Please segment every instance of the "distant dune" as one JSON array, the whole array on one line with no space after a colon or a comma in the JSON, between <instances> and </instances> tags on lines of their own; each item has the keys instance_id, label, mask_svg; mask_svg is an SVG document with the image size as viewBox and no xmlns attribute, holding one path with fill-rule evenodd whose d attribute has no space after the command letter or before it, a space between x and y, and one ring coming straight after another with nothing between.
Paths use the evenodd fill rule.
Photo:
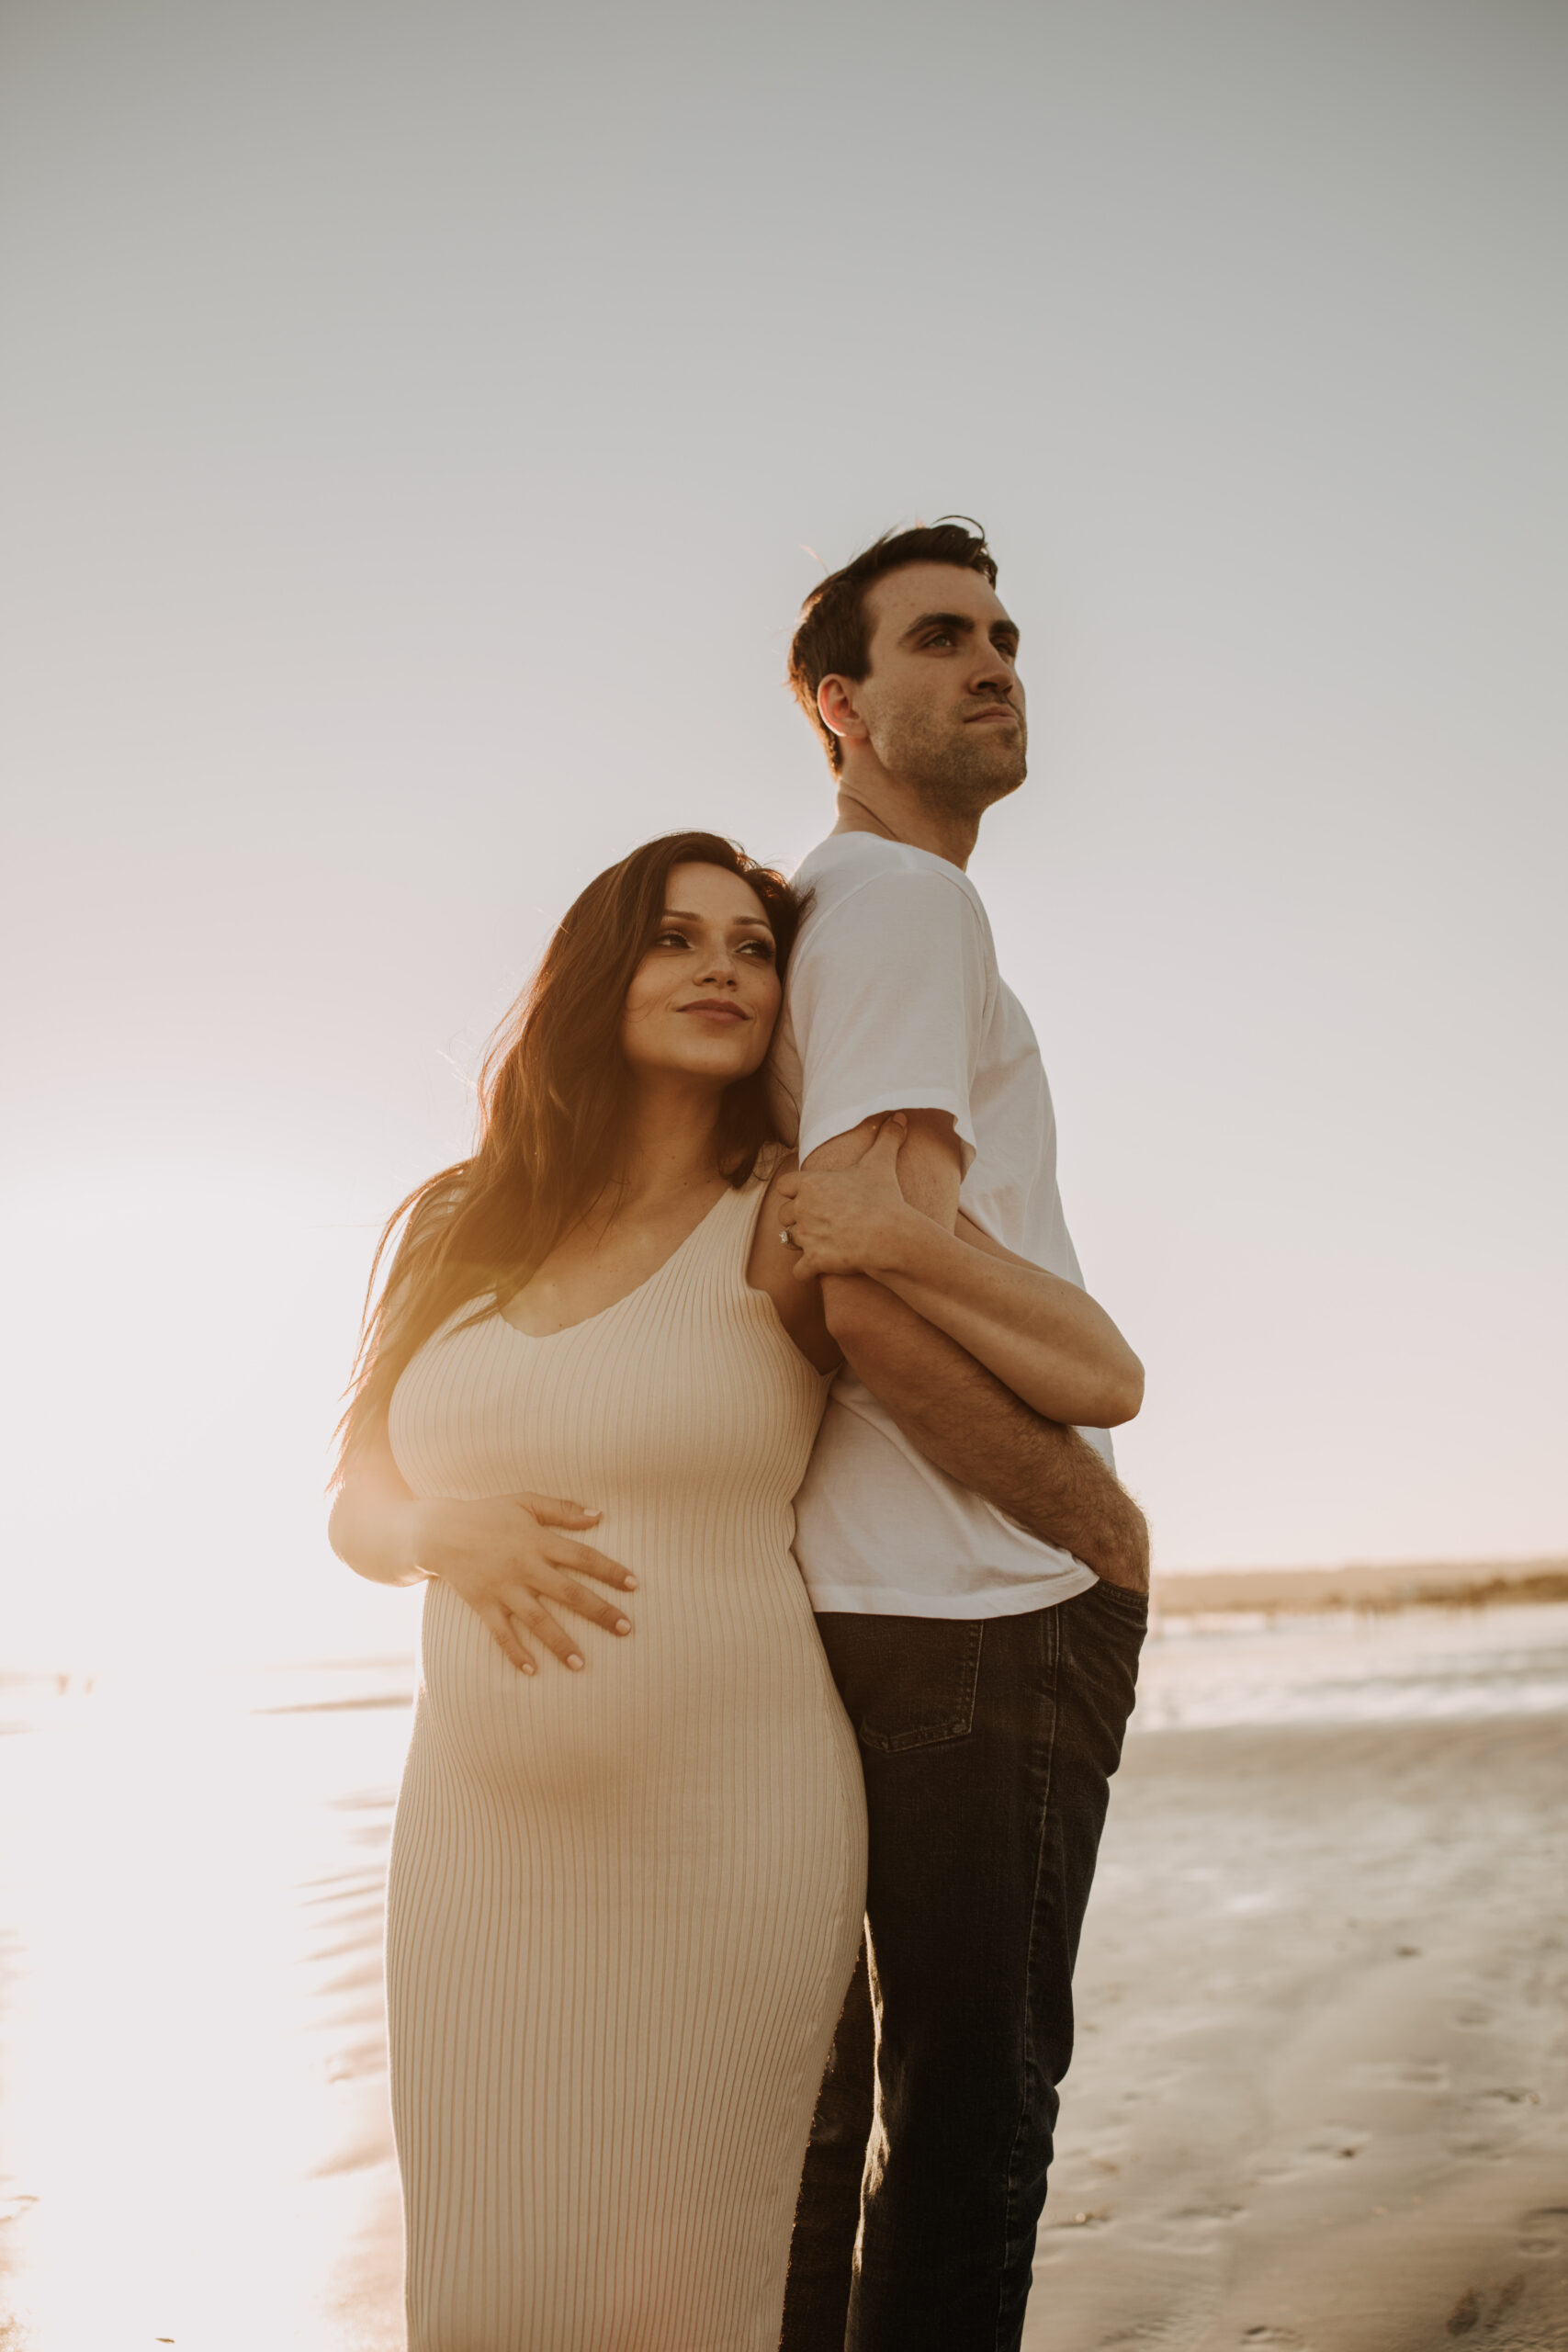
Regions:
<instances>
[{"instance_id":1,"label":"distant dune","mask_svg":"<svg viewBox=\"0 0 1568 2352\"><path fill-rule=\"evenodd\" d=\"M1536 1602L1568 1600L1568 1556L1512 1561L1453 1562L1269 1570L1167 1571L1154 1577L1154 1601L1166 1616L1224 1611L1304 1612L1348 1609L1365 1611L1389 1610L1424 1603L1458 1607L1506 1602Z\"/></svg>"}]
</instances>

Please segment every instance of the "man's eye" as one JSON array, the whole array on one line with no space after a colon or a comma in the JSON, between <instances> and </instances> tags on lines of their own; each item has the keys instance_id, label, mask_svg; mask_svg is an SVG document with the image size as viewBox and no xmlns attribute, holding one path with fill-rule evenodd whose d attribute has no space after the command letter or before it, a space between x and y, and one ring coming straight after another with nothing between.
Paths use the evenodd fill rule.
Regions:
<instances>
[{"instance_id":1,"label":"man's eye","mask_svg":"<svg viewBox=\"0 0 1568 2352\"><path fill-rule=\"evenodd\" d=\"M952 631L942 630L931 634L926 640L927 646L950 645L953 642Z\"/></svg>"}]
</instances>

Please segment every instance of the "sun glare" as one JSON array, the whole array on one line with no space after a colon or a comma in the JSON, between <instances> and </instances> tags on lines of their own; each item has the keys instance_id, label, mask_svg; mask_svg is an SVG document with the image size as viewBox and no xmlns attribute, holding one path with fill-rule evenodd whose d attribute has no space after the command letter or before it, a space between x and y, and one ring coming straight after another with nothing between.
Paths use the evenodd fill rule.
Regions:
<instances>
[{"instance_id":1,"label":"sun glare","mask_svg":"<svg viewBox=\"0 0 1568 2352\"><path fill-rule=\"evenodd\" d=\"M401 2251L383 2052L379 1929L385 1844L408 1721L404 1678L372 1672L343 1703L342 1680L303 1675L265 1690L231 1678L184 1694L168 1680L21 1692L31 1736L6 1744L13 1828L5 1849L6 1905L24 1959L6 2004L10 2293L29 2346L42 2352L105 2352L169 2342L193 2352L268 2352L282 2345L380 2352Z\"/></svg>"}]
</instances>

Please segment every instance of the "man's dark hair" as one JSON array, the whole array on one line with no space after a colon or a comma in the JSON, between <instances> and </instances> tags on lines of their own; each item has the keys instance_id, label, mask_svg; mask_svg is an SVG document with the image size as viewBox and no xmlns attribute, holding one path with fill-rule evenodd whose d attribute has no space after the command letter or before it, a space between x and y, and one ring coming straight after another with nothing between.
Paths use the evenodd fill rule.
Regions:
<instances>
[{"instance_id":1,"label":"man's dark hair","mask_svg":"<svg viewBox=\"0 0 1568 2352\"><path fill-rule=\"evenodd\" d=\"M935 524L884 535L851 561L827 576L808 594L790 648L787 679L806 715L822 735L834 771L842 767L842 744L821 719L816 697L822 678L834 673L859 682L870 668L870 633L865 610L865 590L872 582L896 570L916 563L942 563L981 573L995 587L998 571L980 526L968 517L949 516Z\"/></svg>"}]
</instances>

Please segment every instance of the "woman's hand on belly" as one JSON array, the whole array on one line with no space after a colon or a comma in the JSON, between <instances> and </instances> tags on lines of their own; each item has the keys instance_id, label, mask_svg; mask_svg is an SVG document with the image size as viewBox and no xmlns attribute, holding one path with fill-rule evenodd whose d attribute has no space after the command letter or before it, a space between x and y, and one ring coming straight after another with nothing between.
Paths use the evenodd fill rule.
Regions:
<instances>
[{"instance_id":1,"label":"woman's hand on belly","mask_svg":"<svg viewBox=\"0 0 1568 2352\"><path fill-rule=\"evenodd\" d=\"M618 1605L576 1581L586 1577L626 1591L636 1589L636 1578L623 1565L555 1530L591 1527L602 1514L571 1502L525 1493L472 1501L422 1499L412 1504L413 1559L425 1575L441 1577L475 1611L507 1657L525 1674L536 1671L530 1640L553 1652L570 1669L581 1670L585 1659L551 1609L570 1610L619 1635L630 1634L631 1623Z\"/></svg>"}]
</instances>

